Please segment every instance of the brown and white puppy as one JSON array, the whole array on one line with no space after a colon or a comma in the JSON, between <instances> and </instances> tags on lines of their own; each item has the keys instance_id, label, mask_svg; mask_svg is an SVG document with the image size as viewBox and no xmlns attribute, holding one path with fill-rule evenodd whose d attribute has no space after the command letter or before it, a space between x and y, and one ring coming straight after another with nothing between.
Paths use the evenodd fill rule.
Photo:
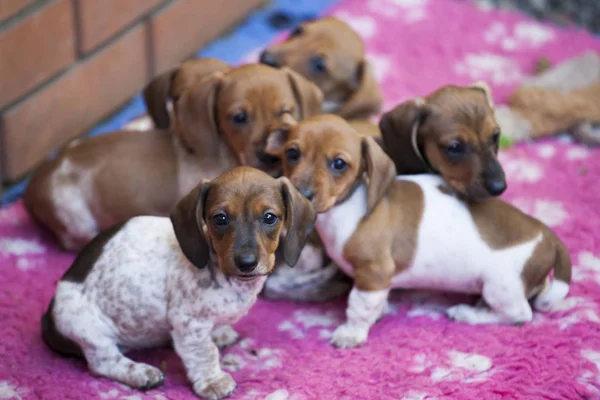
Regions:
<instances>
[{"instance_id":1,"label":"brown and white puppy","mask_svg":"<svg viewBox=\"0 0 600 400\"><path fill-rule=\"evenodd\" d=\"M275 44L264 50L260 57L262 63L276 67L289 67L314 83L324 92L323 112L337 114L347 119L366 119L380 112L383 101L381 90L373 72L373 68L365 58L364 44L361 38L348 24L334 17L328 17L302 24L292 31L288 38L281 43Z\"/></svg>"},{"instance_id":2,"label":"brown and white puppy","mask_svg":"<svg viewBox=\"0 0 600 400\"><path fill-rule=\"evenodd\" d=\"M330 257L349 275L354 277L354 286L348 300L347 321L333 332L332 342L339 347L353 347L365 342L370 328L381 316L391 288L421 288L477 294L481 294L487 305L475 306L460 304L446 310L452 319L473 324L502 323L522 323L532 320L532 310L527 300L535 298L534 304L537 309L547 310L568 294L571 272L569 253L559 238L546 226L499 199L468 203L451 193L441 177L430 174L397 176L394 164L373 138L360 135L338 116L324 115L311 118L300 123L292 130L281 149L285 176L312 202L318 213L316 227ZM553 268L555 277L549 285L548 275Z\"/></svg>"},{"instance_id":3,"label":"brown and white puppy","mask_svg":"<svg viewBox=\"0 0 600 400\"><path fill-rule=\"evenodd\" d=\"M385 150L395 163L398 174L436 173L442 176L450 188L466 200L477 200L498 196L504 192L507 186L503 169L497 157L500 134L500 128L494 117L494 106L489 88L484 82L478 82L468 87L446 86L439 89L425 97L404 102L382 116L379 124Z\"/></svg>"},{"instance_id":4,"label":"brown and white puppy","mask_svg":"<svg viewBox=\"0 0 600 400\"><path fill-rule=\"evenodd\" d=\"M168 131L157 130L144 132L124 131L84 140L66 149L55 159L42 166L33 178L24 195L24 204L32 215L55 234L66 250L78 250L101 231L114 224L137 215L167 216L178 201L201 179L211 179L240 164L255 167L273 173L279 173L280 167L277 159L264 153L265 142L271 132L289 129L298 119L318 113L321 107L322 94L316 86L289 69L278 69L256 64L231 69L210 59L204 67L207 72L214 68L218 70L203 78L198 78L199 61L192 68L180 70L175 77L175 84L190 85L184 89L177 89L178 97L174 98L175 125Z\"/></svg>"},{"instance_id":5,"label":"brown and white puppy","mask_svg":"<svg viewBox=\"0 0 600 400\"><path fill-rule=\"evenodd\" d=\"M219 399L231 394L236 385L232 377L220 369L218 347L232 344L239 335L229 326L246 314L255 301L268 275L274 269L275 253L282 233L284 256L289 265L294 265L314 224L315 214L313 207L285 178L275 179L260 171L247 167L238 167L198 186L179 202L170 219L166 217L140 216L133 218L102 233L85 247L58 283L55 295L42 319L42 334L48 346L59 353L85 357L89 368L93 373L139 389L150 389L161 385L165 379L163 372L154 366L135 362L123 355L122 349L156 347L171 343L182 360L195 394L210 399Z\"/></svg>"}]
</instances>

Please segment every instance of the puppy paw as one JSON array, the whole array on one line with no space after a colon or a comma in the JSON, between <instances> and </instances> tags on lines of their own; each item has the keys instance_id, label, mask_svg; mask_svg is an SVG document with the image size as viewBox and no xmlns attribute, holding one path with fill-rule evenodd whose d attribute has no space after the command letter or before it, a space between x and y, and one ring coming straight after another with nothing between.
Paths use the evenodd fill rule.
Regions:
<instances>
[{"instance_id":1,"label":"puppy paw","mask_svg":"<svg viewBox=\"0 0 600 400\"><path fill-rule=\"evenodd\" d=\"M130 365L128 375L126 379L128 385L141 390L149 390L161 386L165 381L165 377L161 370L149 365L141 363L135 363Z\"/></svg>"},{"instance_id":2,"label":"puppy paw","mask_svg":"<svg viewBox=\"0 0 600 400\"><path fill-rule=\"evenodd\" d=\"M331 343L335 346L339 348L352 348L361 345L366 342L368 334L368 330L362 329L357 327L353 327L346 324L340 326L334 331L331 339Z\"/></svg>"},{"instance_id":3,"label":"puppy paw","mask_svg":"<svg viewBox=\"0 0 600 400\"><path fill-rule=\"evenodd\" d=\"M239 335L230 325L225 325L214 330L211 335L213 341L217 347L221 348L232 345L234 343L239 339Z\"/></svg>"},{"instance_id":4,"label":"puppy paw","mask_svg":"<svg viewBox=\"0 0 600 400\"><path fill-rule=\"evenodd\" d=\"M236 387L236 383L230 375L226 373L222 373L218 377L207 382L199 382L194 385L194 390L197 395L208 400L218 400L226 397L232 394Z\"/></svg>"},{"instance_id":5,"label":"puppy paw","mask_svg":"<svg viewBox=\"0 0 600 400\"><path fill-rule=\"evenodd\" d=\"M465 304L460 304L455 306L451 307L446 310L446 315L451 319L455 321L468 323L473 324L477 323L478 319L475 311L473 307Z\"/></svg>"}]
</instances>

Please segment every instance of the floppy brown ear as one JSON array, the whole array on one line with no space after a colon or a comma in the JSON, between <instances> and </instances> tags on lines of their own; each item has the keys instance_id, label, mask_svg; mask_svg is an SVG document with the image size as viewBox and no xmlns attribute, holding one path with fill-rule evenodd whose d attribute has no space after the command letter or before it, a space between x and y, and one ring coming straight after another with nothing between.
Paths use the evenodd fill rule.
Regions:
<instances>
[{"instance_id":1,"label":"floppy brown ear","mask_svg":"<svg viewBox=\"0 0 600 400\"><path fill-rule=\"evenodd\" d=\"M373 137L368 136L364 136L361 141L363 161L365 159L365 166L368 178L367 191L367 214L370 214L383 197L388 188L396 178L396 170L393 161L388 157L380 146Z\"/></svg>"},{"instance_id":2,"label":"floppy brown ear","mask_svg":"<svg viewBox=\"0 0 600 400\"><path fill-rule=\"evenodd\" d=\"M494 104L493 99L489 85L486 82L482 81L478 81L468 86L468 88L475 89L482 91L486 97L486 99L490 108L494 108Z\"/></svg>"},{"instance_id":3,"label":"floppy brown ear","mask_svg":"<svg viewBox=\"0 0 600 400\"><path fill-rule=\"evenodd\" d=\"M417 129L416 135L418 139L420 127L431 111L422 99L406 101L383 115L379 123L379 127L382 135L383 147L388 156L393 160L398 174L416 174L428 172L428 166L418 153L416 153L413 142L413 129Z\"/></svg>"},{"instance_id":4,"label":"floppy brown ear","mask_svg":"<svg viewBox=\"0 0 600 400\"><path fill-rule=\"evenodd\" d=\"M283 240L283 253L285 262L292 267L297 263L300 254L305 245L310 234L313 230L316 219L316 213L310 201L303 196L299 192L285 176L278 179L281 183L281 191L286 210L285 221L286 235Z\"/></svg>"},{"instance_id":5,"label":"floppy brown ear","mask_svg":"<svg viewBox=\"0 0 600 400\"><path fill-rule=\"evenodd\" d=\"M299 110L300 119L305 119L312 116L320 114L322 109L323 95L322 91L316 85L288 67L281 68L288 75L288 79L292 88Z\"/></svg>"},{"instance_id":6,"label":"floppy brown ear","mask_svg":"<svg viewBox=\"0 0 600 400\"><path fill-rule=\"evenodd\" d=\"M382 92L374 74L372 66L367 61L363 61L357 65L355 90L344 104L337 114L347 119L352 118L365 118L377 114L381 111L383 100Z\"/></svg>"},{"instance_id":7,"label":"floppy brown ear","mask_svg":"<svg viewBox=\"0 0 600 400\"><path fill-rule=\"evenodd\" d=\"M174 68L163 73L153 78L143 91L143 96L148 113L152 119L156 127L160 129L167 129L170 124L170 119L167 107L167 100L169 96L173 79L177 72L177 68Z\"/></svg>"},{"instance_id":8,"label":"floppy brown ear","mask_svg":"<svg viewBox=\"0 0 600 400\"><path fill-rule=\"evenodd\" d=\"M203 208L205 200L210 188L210 182L206 181L195 187L191 192L178 202L170 217L175 233L177 239L182 251L188 260L198 268L204 268L209 260L209 250L208 243L204 234L202 225L203 221Z\"/></svg>"},{"instance_id":9,"label":"floppy brown ear","mask_svg":"<svg viewBox=\"0 0 600 400\"><path fill-rule=\"evenodd\" d=\"M220 140L217 125L217 111L216 106L218 93L222 84L223 76L222 72L216 72L205 78L197 80L194 84L187 89L183 91L175 106L175 112L178 125L177 133L184 146L190 151L196 153L204 152L218 144Z\"/></svg>"}]
</instances>

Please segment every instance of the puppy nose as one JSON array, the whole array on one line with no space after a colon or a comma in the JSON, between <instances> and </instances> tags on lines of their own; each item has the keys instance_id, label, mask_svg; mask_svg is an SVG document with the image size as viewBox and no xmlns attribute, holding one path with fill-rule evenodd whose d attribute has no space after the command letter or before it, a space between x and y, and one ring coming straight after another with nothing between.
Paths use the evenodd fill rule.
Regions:
<instances>
[{"instance_id":1,"label":"puppy nose","mask_svg":"<svg viewBox=\"0 0 600 400\"><path fill-rule=\"evenodd\" d=\"M236 267L242 272L249 272L253 271L256 267L258 263L257 257L253 252L249 251L245 251L236 255L235 258Z\"/></svg>"},{"instance_id":2,"label":"puppy nose","mask_svg":"<svg viewBox=\"0 0 600 400\"><path fill-rule=\"evenodd\" d=\"M309 200L313 200L315 193L313 189L311 188L302 188L301 190L300 188L300 193Z\"/></svg>"},{"instance_id":3,"label":"puppy nose","mask_svg":"<svg viewBox=\"0 0 600 400\"><path fill-rule=\"evenodd\" d=\"M485 188L491 196L498 196L504 192L506 190L507 186L505 180L499 179L494 180L486 181L485 186Z\"/></svg>"},{"instance_id":4,"label":"puppy nose","mask_svg":"<svg viewBox=\"0 0 600 400\"><path fill-rule=\"evenodd\" d=\"M281 67L280 66L276 56L272 53L267 50L266 50L264 51L263 51L260 57L260 63L261 63L277 68Z\"/></svg>"}]
</instances>

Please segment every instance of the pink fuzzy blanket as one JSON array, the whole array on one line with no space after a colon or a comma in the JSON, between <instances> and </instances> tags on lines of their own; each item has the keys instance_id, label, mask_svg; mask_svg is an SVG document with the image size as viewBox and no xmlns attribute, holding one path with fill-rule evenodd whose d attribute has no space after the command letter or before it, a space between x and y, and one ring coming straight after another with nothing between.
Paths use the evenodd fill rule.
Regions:
<instances>
[{"instance_id":1,"label":"pink fuzzy blanket","mask_svg":"<svg viewBox=\"0 0 600 400\"><path fill-rule=\"evenodd\" d=\"M504 198L553 227L570 249L575 270L570 296L550 314L536 314L533 322L525 326L473 326L449 321L443 314L443 309L461 298L409 291L393 293L391 313L375 325L365 346L350 350L337 350L327 343L332 331L344 318L345 301L316 305L261 300L236 326L243 340L223 352L222 365L232 373L239 386L232 399L457 399L600 399L600 186L600 150L591 150L559 138L531 144L522 144L501 153L510 186ZM465 2L445 0L348 0L331 11L354 26L365 40L386 96L386 108L415 95L423 95L447 83L466 84L483 78L492 86L496 103L502 103L515 85L532 71L536 57L543 55L555 63L590 49L600 50L600 40L583 32L559 29L507 12L477 10ZM73 260L73 255L58 251L54 242L30 220L20 202L0 210L0 399L89 399L158 400L195 398L186 380L182 364L170 349L135 352L131 357L167 369L166 386L144 393L89 375L82 360L65 359L50 352L41 341L39 320L53 294L55 283Z\"/></svg>"}]
</instances>

